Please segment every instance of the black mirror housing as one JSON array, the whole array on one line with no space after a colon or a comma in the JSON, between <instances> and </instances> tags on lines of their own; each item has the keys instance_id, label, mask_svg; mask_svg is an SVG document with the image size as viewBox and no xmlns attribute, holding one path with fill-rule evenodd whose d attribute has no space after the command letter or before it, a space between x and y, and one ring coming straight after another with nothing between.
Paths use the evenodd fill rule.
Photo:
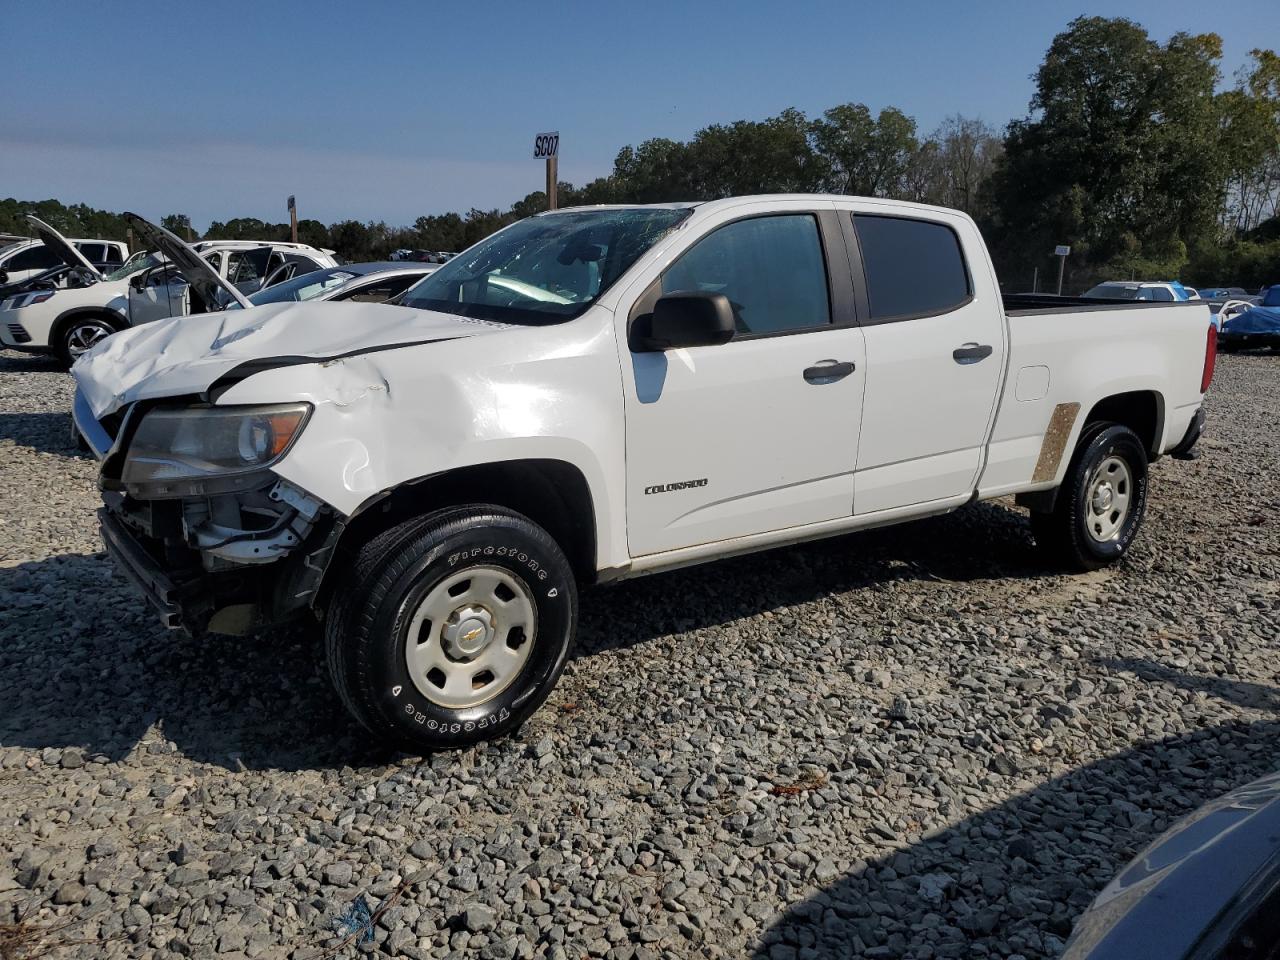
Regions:
<instances>
[{"instance_id":1,"label":"black mirror housing","mask_svg":"<svg viewBox=\"0 0 1280 960\"><path fill-rule=\"evenodd\" d=\"M634 340L636 349L653 352L686 347L718 345L729 342L734 336L736 328L732 305L724 294L707 292L674 292L657 299L652 314L645 318L637 318Z\"/></svg>"},{"instance_id":2,"label":"black mirror housing","mask_svg":"<svg viewBox=\"0 0 1280 960\"><path fill-rule=\"evenodd\" d=\"M9 276L6 270L0 270L0 286L9 282Z\"/></svg>"}]
</instances>

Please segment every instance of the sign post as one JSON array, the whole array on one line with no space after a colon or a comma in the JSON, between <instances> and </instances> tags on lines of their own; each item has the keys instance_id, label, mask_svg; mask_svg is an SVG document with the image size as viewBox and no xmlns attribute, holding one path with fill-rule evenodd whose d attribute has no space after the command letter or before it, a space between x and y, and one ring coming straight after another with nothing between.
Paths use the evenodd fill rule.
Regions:
<instances>
[{"instance_id":1,"label":"sign post","mask_svg":"<svg viewBox=\"0 0 1280 960\"><path fill-rule=\"evenodd\" d=\"M295 195L290 195L287 202L291 223L291 232L292 242L298 243L298 228L296 208Z\"/></svg>"},{"instance_id":2,"label":"sign post","mask_svg":"<svg viewBox=\"0 0 1280 960\"><path fill-rule=\"evenodd\" d=\"M1057 288L1057 295L1061 297L1064 275L1065 261L1070 252L1070 245L1059 245L1055 247L1054 255L1060 257Z\"/></svg>"},{"instance_id":3,"label":"sign post","mask_svg":"<svg viewBox=\"0 0 1280 960\"><path fill-rule=\"evenodd\" d=\"M534 159L546 159L546 189L548 204L548 210L554 210L558 208L557 196L558 176L558 152L559 136L558 131L538 133L535 137L534 152Z\"/></svg>"}]
</instances>

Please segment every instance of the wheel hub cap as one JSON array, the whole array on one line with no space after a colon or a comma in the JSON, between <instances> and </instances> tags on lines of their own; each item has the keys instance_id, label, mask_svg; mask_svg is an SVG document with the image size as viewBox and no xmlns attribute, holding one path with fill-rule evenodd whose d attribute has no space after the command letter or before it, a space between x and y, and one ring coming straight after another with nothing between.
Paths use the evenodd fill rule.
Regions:
<instances>
[{"instance_id":1,"label":"wheel hub cap","mask_svg":"<svg viewBox=\"0 0 1280 960\"><path fill-rule=\"evenodd\" d=\"M493 616L485 607L466 605L455 610L443 628L442 634L447 653L457 660L473 660L486 648L493 638Z\"/></svg>"},{"instance_id":2,"label":"wheel hub cap","mask_svg":"<svg viewBox=\"0 0 1280 960\"><path fill-rule=\"evenodd\" d=\"M1114 492L1109 483L1104 482L1094 492L1092 504L1094 513L1099 514L1105 513L1111 506L1114 500Z\"/></svg>"},{"instance_id":3,"label":"wheel hub cap","mask_svg":"<svg viewBox=\"0 0 1280 960\"><path fill-rule=\"evenodd\" d=\"M428 589L419 602L404 636L404 665L416 690L433 703L453 710L474 707L500 694L516 679L528 661L536 638L537 620L532 592L522 579L505 568L493 566L477 566L454 571Z\"/></svg>"},{"instance_id":4,"label":"wheel hub cap","mask_svg":"<svg viewBox=\"0 0 1280 960\"><path fill-rule=\"evenodd\" d=\"M1119 536L1127 519L1133 491L1133 480L1131 471L1126 461L1119 457L1111 456L1103 460L1091 475L1088 488L1086 527L1091 538L1100 543L1111 541Z\"/></svg>"}]
</instances>

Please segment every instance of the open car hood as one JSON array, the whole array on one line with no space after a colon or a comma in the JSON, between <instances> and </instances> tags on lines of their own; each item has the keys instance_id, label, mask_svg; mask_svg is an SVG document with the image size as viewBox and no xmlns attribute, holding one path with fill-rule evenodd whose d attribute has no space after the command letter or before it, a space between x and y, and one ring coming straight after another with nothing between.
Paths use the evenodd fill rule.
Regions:
<instances>
[{"instance_id":1,"label":"open car hood","mask_svg":"<svg viewBox=\"0 0 1280 960\"><path fill-rule=\"evenodd\" d=\"M185 280L209 308L218 303L236 302L242 307L253 306L236 288L222 278L201 255L170 231L154 224L133 213L125 212L123 216L137 232L148 248L159 251L172 261Z\"/></svg>"},{"instance_id":2,"label":"open car hood","mask_svg":"<svg viewBox=\"0 0 1280 960\"><path fill-rule=\"evenodd\" d=\"M81 268L97 279L102 279L103 275L70 243L55 229L35 216L28 214L26 218L33 228L40 240L68 266Z\"/></svg>"},{"instance_id":3,"label":"open car hood","mask_svg":"<svg viewBox=\"0 0 1280 960\"><path fill-rule=\"evenodd\" d=\"M230 311L171 318L130 328L111 336L77 360L73 368L79 393L97 419L138 400L206 394L216 383L227 384L263 371L285 366L324 363L380 351L509 330L509 325L390 305L353 302L337 303L288 302Z\"/></svg>"}]
</instances>

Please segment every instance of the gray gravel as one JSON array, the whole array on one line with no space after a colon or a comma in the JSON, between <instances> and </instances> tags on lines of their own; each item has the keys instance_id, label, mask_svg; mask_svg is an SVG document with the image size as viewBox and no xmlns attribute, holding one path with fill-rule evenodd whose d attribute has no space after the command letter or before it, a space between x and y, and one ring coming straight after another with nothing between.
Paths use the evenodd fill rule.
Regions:
<instances>
[{"instance_id":1,"label":"gray gravel","mask_svg":"<svg viewBox=\"0 0 1280 960\"><path fill-rule=\"evenodd\" d=\"M41 361L0 353L0 923L22 912L69 956L320 957L366 908L377 917L369 944L344 950L405 957L910 957L1055 956L1092 895L1150 838L1204 800L1280 766L1276 641L1280 626L1280 357L1230 356L1220 361L1202 460L1155 465L1147 528L1120 568L1071 578L1041 572L1021 513L1003 502L909 525L629 583L585 595L580 646L553 698L514 739L428 760L385 754L366 743L331 696L313 632L299 630L260 641L213 638L198 643L165 632L98 551L94 466L67 443L68 376Z\"/></svg>"}]
</instances>

